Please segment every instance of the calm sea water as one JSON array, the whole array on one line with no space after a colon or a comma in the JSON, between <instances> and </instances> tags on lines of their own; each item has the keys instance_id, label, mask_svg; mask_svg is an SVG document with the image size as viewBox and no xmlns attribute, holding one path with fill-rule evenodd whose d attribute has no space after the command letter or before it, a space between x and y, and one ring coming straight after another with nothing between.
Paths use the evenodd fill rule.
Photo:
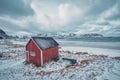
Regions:
<instances>
[{"instance_id":1,"label":"calm sea water","mask_svg":"<svg viewBox=\"0 0 120 80\"><path fill-rule=\"evenodd\" d=\"M100 48L111 49L115 49L120 50L120 37L113 37L115 38L111 37L107 37L109 38L105 37L103 38L87 38L73 39L56 39L60 46L72 46L87 47Z\"/></svg>"}]
</instances>

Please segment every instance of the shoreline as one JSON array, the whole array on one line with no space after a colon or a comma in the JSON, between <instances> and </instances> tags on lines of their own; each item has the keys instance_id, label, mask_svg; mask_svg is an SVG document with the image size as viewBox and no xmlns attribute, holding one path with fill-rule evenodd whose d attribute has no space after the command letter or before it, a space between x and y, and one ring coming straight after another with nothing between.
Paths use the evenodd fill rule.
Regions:
<instances>
[{"instance_id":1,"label":"shoreline","mask_svg":"<svg viewBox=\"0 0 120 80\"><path fill-rule=\"evenodd\" d=\"M63 46L67 47L71 46L76 47L83 47L94 48L107 49L120 50L120 46L102 46L90 45L80 45L82 46L78 45L60 45L60 47L65 47Z\"/></svg>"},{"instance_id":2,"label":"shoreline","mask_svg":"<svg viewBox=\"0 0 120 80\"><path fill-rule=\"evenodd\" d=\"M113 49L109 49L95 48L87 47L83 47L75 46L77 47L73 46L63 46L62 45L61 50L66 50L76 52L88 52L90 54L102 55L106 55L110 57L120 57L120 50Z\"/></svg>"}]
</instances>

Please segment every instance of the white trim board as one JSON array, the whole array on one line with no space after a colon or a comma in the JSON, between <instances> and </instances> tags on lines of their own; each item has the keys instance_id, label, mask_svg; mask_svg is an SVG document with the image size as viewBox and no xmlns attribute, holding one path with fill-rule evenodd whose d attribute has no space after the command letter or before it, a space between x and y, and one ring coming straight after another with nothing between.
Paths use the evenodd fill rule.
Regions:
<instances>
[{"instance_id":1,"label":"white trim board","mask_svg":"<svg viewBox=\"0 0 120 80\"><path fill-rule=\"evenodd\" d=\"M39 48L39 47L33 39L31 37L32 40L39 49L41 53L40 52L41 62L41 66L43 66L43 53L42 49Z\"/></svg>"}]
</instances>

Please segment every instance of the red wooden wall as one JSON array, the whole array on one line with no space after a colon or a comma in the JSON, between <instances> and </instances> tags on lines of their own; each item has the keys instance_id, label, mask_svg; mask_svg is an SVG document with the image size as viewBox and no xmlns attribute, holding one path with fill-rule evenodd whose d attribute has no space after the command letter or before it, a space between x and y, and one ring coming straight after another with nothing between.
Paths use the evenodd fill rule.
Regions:
<instances>
[{"instance_id":1,"label":"red wooden wall","mask_svg":"<svg viewBox=\"0 0 120 80\"><path fill-rule=\"evenodd\" d=\"M41 52L39 48L37 46L32 39L31 39L27 45L26 48L26 60L31 63L33 63L39 66L41 66ZM46 62L59 55L58 52L58 46L54 46L56 47L45 49L46 50L42 50L43 58L43 64ZM30 53L30 51L34 51L35 52L35 56L32 56L27 53Z\"/></svg>"},{"instance_id":2,"label":"red wooden wall","mask_svg":"<svg viewBox=\"0 0 120 80\"><path fill-rule=\"evenodd\" d=\"M39 49L36 45L32 40L33 39L31 39L26 47L26 50L27 52L28 51L27 53L26 51L26 59L28 61L37 65L41 65L40 59L41 60L40 54L40 50ZM34 51L35 52L35 56L28 55L28 53L29 51L30 54L30 51ZM29 58L28 59L28 57L29 57Z\"/></svg>"},{"instance_id":3,"label":"red wooden wall","mask_svg":"<svg viewBox=\"0 0 120 80\"><path fill-rule=\"evenodd\" d=\"M54 46L56 47L50 48L43 50L43 63L47 62L48 61L57 56L58 56L58 46Z\"/></svg>"}]
</instances>

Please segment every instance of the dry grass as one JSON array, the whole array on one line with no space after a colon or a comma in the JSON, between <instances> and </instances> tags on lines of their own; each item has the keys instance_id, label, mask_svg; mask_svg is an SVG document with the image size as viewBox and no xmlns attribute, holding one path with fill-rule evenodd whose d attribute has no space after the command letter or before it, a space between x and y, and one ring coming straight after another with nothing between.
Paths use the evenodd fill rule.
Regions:
<instances>
[{"instance_id":1,"label":"dry grass","mask_svg":"<svg viewBox=\"0 0 120 80\"><path fill-rule=\"evenodd\" d=\"M9 55L9 54L4 56L4 54L1 58L1 60L4 60L15 59L18 57L23 56L21 57L25 57L25 53L21 53L19 54L13 55Z\"/></svg>"},{"instance_id":2,"label":"dry grass","mask_svg":"<svg viewBox=\"0 0 120 80\"><path fill-rule=\"evenodd\" d=\"M92 59L87 59L89 60L84 60L80 61L80 65L87 65L93 61Z\"/></svg>"},{"instance_id":3,"label":"dry grass","mask_svg":"<svg viewBox=\"0 0 120 80\"><path fill-rule=\"evenodd\" d=\"M77 52L74 54L81 55L88 55L88 52Z\"/></svg>"},{"instance_id":4,"label":"dry grass","mask_svg":"<svg viewBox=\"0 0 120 80\"><path fill-rule=\"evenodd\" d=\"M36 72L36 75L42 75L40 76L49 75L55 71L39 71L41 72Z\"/></svg>"},{"instance_id":5,"label":"dry grass","mask_svg":"<svg viewBox=\"0 0 120 80\"><path fill-rule=\"evenodd\" d=\"M70 51L59 51L60 53L65 53L62 55L59 56L62 57L65 56L67 54L67 57L69 53L72 56L72 55L76 55L77 56L77 55L84 55L85 56L88 55L89 57L87 59L83 59L83 60L77 62L77 64L74 65L67 65L66 67L58 70L55 70L55 71L37 71L35 74L38 75L44 76L44 75L49 75L53 73L58 73L58 72L61 74L64 75L65 73L71 72L80 68L83 68L92 63L93 61L97 60L98 58L107 58L108 56L105 55L90 55L90 54L88 54L88 52L76 52L76 53ZM74 75L71 75L70 78L72 78ZM116 59L120 59L120 58L116 58ZM33 67L36 67L35 65ZM64 55L65 54L65 55ZM54 64L54 63L53 63Z\"/></svg>"},{"instance_id":6,"label":"dry grass","mask_svg":"<svg viewBox=\"0 0 120 80\"><path fill-rule=\"evenodd\" d=\"M14 47L12 48L16 48L25 47L24 45L16 44L11 45Z\"/></svg>"}]
</instances>

